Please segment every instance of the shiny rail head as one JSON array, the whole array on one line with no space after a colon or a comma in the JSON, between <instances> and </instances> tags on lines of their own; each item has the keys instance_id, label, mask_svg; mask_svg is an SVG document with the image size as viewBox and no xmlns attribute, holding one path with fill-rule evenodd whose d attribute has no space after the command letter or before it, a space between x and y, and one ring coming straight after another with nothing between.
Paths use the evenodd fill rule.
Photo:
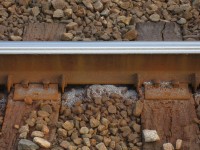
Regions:
<instances>
[{"instance_id":1,"label":"shiny rail head","mask_svg":"<svg viewBox=\"0 0 200 150\"><path fill-rule=\"evenodd\" d=\"M112 42L31 42L27 41L27 42L23 41L25 42L0 42L0 54L200 54L200 42L170 42L172 41L166 42Z\"/></svg>"}]
</instances>

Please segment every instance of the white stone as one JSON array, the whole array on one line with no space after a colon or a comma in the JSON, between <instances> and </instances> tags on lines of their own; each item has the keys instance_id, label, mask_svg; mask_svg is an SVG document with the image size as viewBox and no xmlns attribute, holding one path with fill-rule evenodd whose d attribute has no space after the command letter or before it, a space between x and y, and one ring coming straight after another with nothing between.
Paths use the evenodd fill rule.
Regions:
<instances>
[{"instance_id":1,"label":"white stone","mask_svg":"<svg viewBox=\"0 0 200 150\"><path fill-rule=\"evenodd\" d=\"M163 150L174 150L174 148L172 144L170 143L164 143L163 146Z\"/></svg>"},{"instance_id":2,"label":"white stone","mask_svg":"<svg viewBox=\"0 0 200 150\"><path fill-rule=\"evenodd\" d=\"M40 147L45 148L50 148L51 147L51 143L44 139L39 137L34 137L33 142L34 142L40 146Z\"/></svg>"},{"instance_id":3,"label":"white stone","mask_svg":"<svg viewBox=\"0 0 200 150\"><path fill-rule=\"evenodd\" d=\"M181 149L182 145L182 140L181 139L177 139L176 144L176 148L177 150Z\"/></svg>"},{"instance_id":4,"label":"white stone","mask_svg":"<svg viewBox=\"0 0 200 150\"><path fill-rule=\"evenodd\" d=\"M22 39L22 37L18 36L11 35L10 38L12 41L21 41Z\"/></svg>"},{"instance_id":5,"label":"white stone","mask_svg":"<svg viewBox=\"0 0 200 150\"><path fill-rule=\"evenodd\" d=\"M143 129L143 134L145 142L154 142L160 140L159 136L158 135L156 130L151 130L145 129L144 131Z\"/></svg>"}]
</instances>

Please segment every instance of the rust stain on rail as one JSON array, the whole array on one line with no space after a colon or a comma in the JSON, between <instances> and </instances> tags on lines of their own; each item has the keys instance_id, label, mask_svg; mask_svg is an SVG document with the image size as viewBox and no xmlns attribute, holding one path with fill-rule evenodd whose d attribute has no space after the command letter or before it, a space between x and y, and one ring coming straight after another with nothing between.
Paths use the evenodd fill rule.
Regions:
<instances>
[{"instance_id":1,"label":"rust stain on rail","mask_svg":"<svg viewBox=\"0 0 200 150\"><path fill-rule=\"evenodd\" d=\"M167 80L178 80L181 82L191 82L190 74L199 74L200 70L200 62L199 55L0 55L0 84L6 84L6 80L8 75L12 75L12 83L14 84L22 82L23 80L27 80L31 83L43 82L43 80L48 79L50 83L61 83L61 76L65 76L66 84L133 84L139 81L138 80L135 74L140 74L140 82L142 82L154 79Z\"/></svg>"}]
</instances>

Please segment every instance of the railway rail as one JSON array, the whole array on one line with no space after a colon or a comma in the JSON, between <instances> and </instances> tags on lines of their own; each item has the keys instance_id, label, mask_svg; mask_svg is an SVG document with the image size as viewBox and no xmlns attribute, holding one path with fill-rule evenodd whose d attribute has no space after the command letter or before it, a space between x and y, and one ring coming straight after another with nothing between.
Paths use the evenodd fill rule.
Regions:
<instances>
[{"instance_id":1,"label":"railway rail","mask_svg":"<svg viewBox=\"0 0 200 150\"><path fill-rule=\"evenodd\" d=\"M158 150L167 146L177 146L177 142L184 149L198 150L200 148L199 129L200 122L199 99L198 95L200 82L200 46L199 42L1 42L0 47L0 84L7 89L2 94L7 101L5 112L2 112L2 131L0 139L0 149L5 150L11 150L15 149L22 150L31 145L36 149L49 149L53 150L74 149L110 149L121 148L139 150ZM148 142L145 132L150 133L155 131L159 138L152 139ZM74 85L85 88L75 90L71 89ZM104 124L104 120L109 120L109 125ZM115 131L116 127L120 129ZM85 129L90 131L82 131Z\"/></svg>"}]
</instances>

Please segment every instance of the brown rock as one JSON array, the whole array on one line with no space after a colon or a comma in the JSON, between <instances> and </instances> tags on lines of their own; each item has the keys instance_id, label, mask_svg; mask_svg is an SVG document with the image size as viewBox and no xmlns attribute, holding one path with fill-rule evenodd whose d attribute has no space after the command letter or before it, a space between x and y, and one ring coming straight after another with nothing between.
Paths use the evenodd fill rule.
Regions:
<instances>
[{"instance_id":1,"label":"brown rock","mask_svg":"<svg viewBox=\"0 0 200 150\"><path fill-rule=\"evenodd\" d=\"M72 33L63 33L61 37L61 40L64 41L71 41L73 38L74 37ZM74 107L76 108L71 109L73 110L75 114L79 114L82 112L82 109L81 109ZM77 113L75 113L75 112L76 112Z\"/></svg>"},{"instance_id":2,"label":"brown rock","mask_svg":"<svg viewBox=\"0 0 200 150\"><path fill-rule=\"evenodd\" d=\"M95 10L98 11L104 10L103 9L103 3L102 5L101 1L97 0L93 5Z\"/></svg>"},{"instance_id":3,"label":"brown rock","mask_svg":"<svg viewBox=\"0 0 200 150\"><path fill-rule=\"evenodd\" d=\"M58 135L62 137L67 137L67 131L61 128L60 127L57 131Z\"/></svg>"},{"instance_id":4,"label":"brown rock","mask_svg":"<svg viewBox=\"0 0 200 150\"><path fill-rule=\"evenodd\" d=\"M23 6L28 6L31 1L32 0L18 0L18 3Z\"/></svg>"},{"instance_id":5,"label":"brown rock","mask_svg":"<svg viewBox=\"0 0 200 150\"><path fill-rule=\"evenodd\" d=\"M33 15L34 16L38 16L40 14L40 10L39 7L35 6L37 7L33 7L31 10L31 11Z\"/></svg>"},{"instance_id":6,"label":"brown rock","mask_svg":"<svg viewBox=\"0 0 200 150\"><path fill-rule=\"evenodd\" d=\"M91 0L84 0L82 1L86 8L91 9L89 10L93 10L93 4L92 6Z\"/></svg>"},{"instance_id":7,"label":"brown rock","mask_svg":"<svg viewBox=\"0 0 200 150\"><path fill-rule=\"evenodd\" d=\"M116 113L117 111L116 107L114 105L110 105L108 108L108 112L112 114Z\"/></svg>"},{"instance_id":8,"label":"brown rock","mask_svg":"<svg viewBox=\"0 0 200 150\"><path fill-rule=\"evenodd\" d=\"M35 125L36 119L34 118L29 118L25 121L26 123L27 124L32 127Z\"/></svg>"},{"instance_id":9,"label":"brown rock","mask_svg":"<svg viewBox=\"0 0 200 150\"><path fill-rule=\"evenodd\" d=\"M79 130L80 134L88 134L89 130L87 127L81 127L80 132Z\"/></svg>"},{"instance_id":10,"label":"brown rock","mask_svg":"<svg viewBox=\"0 0 200 150\"><path fill-rule=\"evenodd\" d=\"M66 149L70 147L68 146L72 145L67 141L62 141L60 144L60 146Z\"/></svg>"},{"instance_id":11,"label":"brown rock","mask_svg":"<svg viewBox=\"0 0 200 150\"><path fill-rule=\"evenodd\" d=\"M133 126L132 126L135 132L140 133L141 131L141 125L140 125L136 123L134 123Z\"/></svg>"},{"instance_id":12,"label":"brown rock","mask_svg":"<svg viewBox=\"0 0 200 150\"><path fill-rule=\"evenodd\" d=\"M86 11L84 7L78 6L78 10L75 12L76 16L80 17L84 17L86 15Z\"/></svg>"},{"instance_id":13,"label":"brown rock","mask_svg":"<svg viewBox=\"0 0 200 150\"><path fill-rule=\"evenodd\" d=\"M134 133L132 133L128 135L128 141L134 141L138 136L138 134Z\"/></svg>"},{"instance_id":14,"label":"brown rock","mask_svg":"<svg viewBox=\"0 0 200 150\"><path fill-rule=\"evenodd\" d=\"M40 109L49 113L50 114L53 112L52 107L48 104L44 104L40 106Z\"/></svg>"},{"instance_id":15,"label":"brown rock","mask_svg":"<svg viewBox=\"0 0 200 150\"><path fill-rule=\"evenodd\" d=\"M104 143L100 142L102 143L97 144L96 147L98 150L107 150L107 149Z\"/></svg>"},{"instance_id":16,"label":"brown rock","mask_svg":"<svg viewBox=\"0 0 200 150\"><path fill-rule=\"evenodd\" d=\"M93 128L98 127L100 123L99 120L92 118L90 120L90 126Z\"/></svg>"},{"instance_id":17,"label":"brown rock","mask_svg":"<svg viewBox=\"0 0 200 150\"><path fill-rule=\"evenodd\" d=\"M111 139L106 137L104 137L103 141L106 147L107 146L108 147L111 141Z\"/></svg>"},{"instance_id":18,"label":"brown rock","mask_svg":"<svg viewBox=\"0 0 200 150\"><path fill-rule=\"evenodd\" d=\"M120 22L125 23L123 24L129 25L132 18L133 17L120 16L118 18L117 16L117 21Z\"/></svg>"},{"instance_id":19,"label":"brown rock","mask_svg":"<svg viewBox=\"0 0 200 150\"><path fill-rule=\"evenodd\" d=\"M88 138L83 138L83 141L86 146L90 147L91 146L90 139Z\"/></svg>"},{"instance_id":20,"label":"brown rock","mask_svg":"<svg viewBox=\"0 0 200 150\"><path fill-rule=\"evenodd\" d=\"M67 122L63 123L62 127L68 131L68 130L72 130L74 128L74 124L69 121L65 121Z\"/></svg>"},{"instance_id":21,"label":"brown rock","mask_svg":"<svg viewBox=\"0 0 200 150\"><path fill-rule=\"evenodd\" d=\"M31 133L31 137L44 137L44 133L40 131L34 131Z\"/></svg>"},{"instance_id":22,"label":"brown rock","mask_svg":"<svg viewBox=\"0 0 200 150\"><path fill-rule=\"evenodd\" d=\"M96 97L94 100L95 104L99 104L98 105L102 104L101 97Z\"/></svg>"},{"instance_id":23,"label":"brown rock","mask_svg":"<svg viewBox=\"0 0 200 150\"><path fill-rule=\"evenodd\" d=\"M116 144L115 141L111 141L109 145L110 148L115 149Z\"/></svg>"},{"instance_id":24,"label":"brown rock","mask_svg":"<svg viewBox=\"0 0 200 150\"><path fill-rule=\"evenodd\" d=\"M73 139L73 141L76 145L80 145L82 142L82 138L75 138L77 139Z\"/></svg>"},{"instance_id":25,"label":"brown rock","mask_svg":"<svg viewBox=\"0 0 200 150\"><path fill-rule=\"evenodd\" d=\"M50 115L48 112L41 110L38 111L38 116L41 117L46 118L44 117L49 117Z\"/></svg>"},{"instance_id":26,"label":"brown rock","mask_svg":"<svg viewBox=\"0 0 200 150\"><path fill-rule=\"evenodd\" d=\"M136 39L138 35L137 31L134 29L132 29L130 30L124 34L123 38L127 40L133 41L131 40L136 40Z\"/></svg>"},{"instance_id":27,"label":"brown rock","mask_svg":"<svg viewBox=\"0 0 200 150\"><path fill-rule=\"evenodd\" d=\"M78 24L76 22L72 22L68 24L67 23L66 28L68 30L72 30L78 27Z\"/></svg>"},{"instance_id":28,"label":"brown rock","mask_svg":"<svg viewBox=\"0 0 200 150\"><path fill-rule=\"evenodd\" d=\"M116 135L118 131L118 128L110 128L110 132L114 135Z\"/></svg>"},{"instance_id":29,"label":"brown rock","mask_svg":"<svg viewBox=\"0 0 200 150\"><path fill-rule=\"evenodd\" d=\"M49 133L49 129L47 125L42 125L42 130L41 130L44 134L48 134Z\"/></svg>"},{"instance_id":30,"label":"brown rock","mask_svg":"<svg viewBox=\"0 0 200 150\"><path fill-rule=\"evenodd\" d=\"M132 2L126 1L119 1L119 3L118 3L121 8L127 10L132 7Z\"/></svg>"},{"instance_id":31,"label":"brown rock","mask_svg":"<svg viewBox=\"0 0 200 150\"><path fill-rule=\"evenodd\" d=\"M64 14L63 10L59 9L56 9L53 14L53 17L56 18L61 18L65 15Z\"/></svg>"},{"instance_id":32,"label":"brown rock","mask_svg":"<svg viewBox=\"0 0 200 150\"><path fill-rule=\"evenodd\" d=\"M71 9L65 9L64 12L65 16L67 16L69 18L73 17L72 16L73 10Z\"/></svg>"},{"instance_id":33,"label":"brown rock","mask_svg":"<svg viewBox=\"0 0 200 150\"><path fill-rule=\"evenodd\" d=\"M136 102L136 104L135 108L133 112L134 116L139 117L141 114L143 110L143 102L141 102L140 100Z\"/></svg>"},{"instance_id":34,"label":"brown rock","mask_svg":"<svg viewBox=\"0 0 200 150\"><path fill-rule=\"evenodd\" d=\"M72 108L72 112L75 114L82 114L84 111L82 107L81 106L77 106ZM67 35L69 36L74 36L72 35ZM68 33L66 34L70 34L72 33ZM73 38L74 37L72 37L72 38Z\"/></svg>"},{"instance_id":35,"label":"brown rock","mask_svg":"<svg viewBox=\"0 0 200 150\"><path fill-rule=\"evenodd\" d=\"M55 10L57 9L61 9L65 8L66 4L65 6L65 1L63 0L52 0L52 2L51 2Z\"/></svg>"},{"instance_id":36,"label":"brown rock","mask_svg":"<svg viewBox=\"0 0 200 150\"><path fill-rule=\"evenodd\" d=\"M87 146L83 146L82 149L83 150L89 150L91 149Z\"/></svg>"}]
</instances>

